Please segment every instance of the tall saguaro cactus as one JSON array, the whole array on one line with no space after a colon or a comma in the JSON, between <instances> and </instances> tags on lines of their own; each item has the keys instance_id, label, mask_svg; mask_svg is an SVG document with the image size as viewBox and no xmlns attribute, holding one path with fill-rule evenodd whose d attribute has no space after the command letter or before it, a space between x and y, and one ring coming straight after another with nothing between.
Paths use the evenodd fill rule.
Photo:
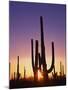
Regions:
<instances>
[{"instance_id":1,"label":"tall saguaro cactus","mask_svg":"<svg viewBox=\"0 0 68 90\"><path fill-rule=\"evenodd\" d=\"M44 39L43 26L43 20L42 16L40 16L40 20L41 34L41 45L40 50L41 48L41 53L38 52L38 41L37 39L35 43L36 43L35 47L36 45L35 50L35 61L34 58L33 45L33 39L31 39L31 46L32 60L32 66L34 74L34 79L38 80L37 79L38 68L41 72L42 71L41 67L42 65L43 70L43 74L44 80L47 80L48 78L48 73L49 73L54 69L55 71L54 62L54 58L55 60L54 55L54 42L52 42L52 60L51 67L47 70L46 58L45 54L45 50ZM35 63L34 64L34 62L35 62Z\"/></svg>"}]
</instances>

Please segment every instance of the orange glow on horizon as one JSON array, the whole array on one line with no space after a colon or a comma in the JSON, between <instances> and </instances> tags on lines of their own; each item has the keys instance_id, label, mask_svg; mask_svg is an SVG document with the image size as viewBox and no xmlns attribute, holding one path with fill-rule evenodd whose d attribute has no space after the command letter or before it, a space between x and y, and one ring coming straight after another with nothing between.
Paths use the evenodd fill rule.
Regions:
<instances>
[{"instance_id":1,"label":"orange glow on horizon","mask_svg":"<svg viewBox=\"0 0 68 90\"><path fill-rule=\"evenodd\" d=\"M19 61L19 70L21 75L21 78L23 78L24 77L24 65L26 70L26 78L33 77L33 69L32 69L32 65L31 65L31 58L28 58L28 61L27 58L20 58L20 61ZM63 58L57 57L57 56L55 57L55 69L59 76L59 72L60 72L60 60L64 66L64 74L66 74L65 70L66 70L66 67L65 67L65 60ZM17 58L13 58L13 60L10 61L11 64L11 67L10 67L10 80L12 77L14 77L14 72L17 73ZM47 56L47 60L46 63L47 63L47 69L49 69L51 65L52 60L50 59L51 57L49 57ZM40 73L39 69L38 72L39 74L38 74L38 77L40 81L40 78L44 78L42 77L42 73ZM52 73L49 73L50 76L52 75ZM61 60L62 60L62 61Z\"/></svg>"},{"instance_id":2,"label":"orange glow on horizon","mask_svg":"<svg viewBox=\"0 0 68 90\"><path fill-rule=\"evenodd\" d=\"M41 73L39 69L38 71L38 80L44 79L43 78L42 71Z\"/></svg>"}]
</instances>

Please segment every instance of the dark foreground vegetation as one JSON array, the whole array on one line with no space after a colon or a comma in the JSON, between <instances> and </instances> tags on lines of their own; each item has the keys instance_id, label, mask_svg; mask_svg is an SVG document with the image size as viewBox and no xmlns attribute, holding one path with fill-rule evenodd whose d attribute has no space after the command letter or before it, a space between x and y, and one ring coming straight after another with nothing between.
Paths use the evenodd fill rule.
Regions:
<instances>
[{"instance_id":1,"label":"dark foreground vegetation","mask_svg":"<svg viewBox=\"0 0 68 90\"><path fill-rule=\"evenodd\" d=\"M55 79L50 79L46 81L43 80L35 81L31 79L26 79L14 80L10 80L10 88L9 86L10 89L19 88L23 88L36 87L40 87L53 86L59 86L66 85L66 78L64 77L58 77Z\"/></svg>"}]
</instances>

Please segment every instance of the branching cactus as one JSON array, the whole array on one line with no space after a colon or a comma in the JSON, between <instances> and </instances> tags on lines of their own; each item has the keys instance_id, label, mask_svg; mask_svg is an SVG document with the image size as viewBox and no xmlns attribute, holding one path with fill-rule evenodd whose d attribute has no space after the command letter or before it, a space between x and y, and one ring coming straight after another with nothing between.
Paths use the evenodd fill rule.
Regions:
<instances>
[{"instance_id":1,"label":"branching cactus","mask_svg":"<svg viewBox=\"0 0 68 90\"><path fill-rule=\"evenodd\" d=\"M52 61L51 66L47 71L47 66L46 62L45 51L44 39L43 26L43 21L42 16L40 16L40 20L41 34L41 48L40 46L41 51L39 54L38 49L38 40L36 40L35 45L35 55L34 57L33 46L33 39L31 39L31 52L32 56L31 54L32 58L32 66L34 74L34 80L37 80L38 76L38 69L42 72L43 71L43 76L44 80L48 80L48 73L52 72L53 68L55 71L54 63L55 59L54 58L54 42L52 42ZM43 70L41 69L42 66ZM35 56L35 61L34 59Z\"/></svg>"}]
</instances>

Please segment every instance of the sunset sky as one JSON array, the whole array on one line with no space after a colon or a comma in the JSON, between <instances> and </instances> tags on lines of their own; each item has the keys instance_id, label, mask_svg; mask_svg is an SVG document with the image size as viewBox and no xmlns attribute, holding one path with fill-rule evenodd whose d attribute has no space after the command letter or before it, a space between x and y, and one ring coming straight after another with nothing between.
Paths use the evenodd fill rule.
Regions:
<instances>
[{"instance_id":1,"label":"sunset sky","mask_svg":"<svg viewBox=\"0 0 68 90\"><path fill-rule=\"evenodd\" d=\"M10 34L9 38L10 36L9 46L10 54L9 59L11 63L11 76L15 71L16 73L17 56L21 57L20 58L20 72L23 78L23 69L24 71L23 67L25 66L26 70L26 76L28 77L33 75L32 71L31 58L31 38L35 39L34 40L38 39L39 41L39 52L40 50L40 16L43 16L43 23L45 44L45 50L46 56L47 68L49 68L51 64L52 61L51 56L52 58L52 53L51 42L54 41L55 49L55 64L56 72L58 72L59 74L60 68L60 60L64 66L64 70L65 68L65 63L66 59L65 56L66 58L65 49L65 39L66 35L65 37L66 29L66 7L65 5L55 4L46 4L36 3L32 3L18 2L10 1L9 4L9 30Z\"/></svg>"}]
</instances>

